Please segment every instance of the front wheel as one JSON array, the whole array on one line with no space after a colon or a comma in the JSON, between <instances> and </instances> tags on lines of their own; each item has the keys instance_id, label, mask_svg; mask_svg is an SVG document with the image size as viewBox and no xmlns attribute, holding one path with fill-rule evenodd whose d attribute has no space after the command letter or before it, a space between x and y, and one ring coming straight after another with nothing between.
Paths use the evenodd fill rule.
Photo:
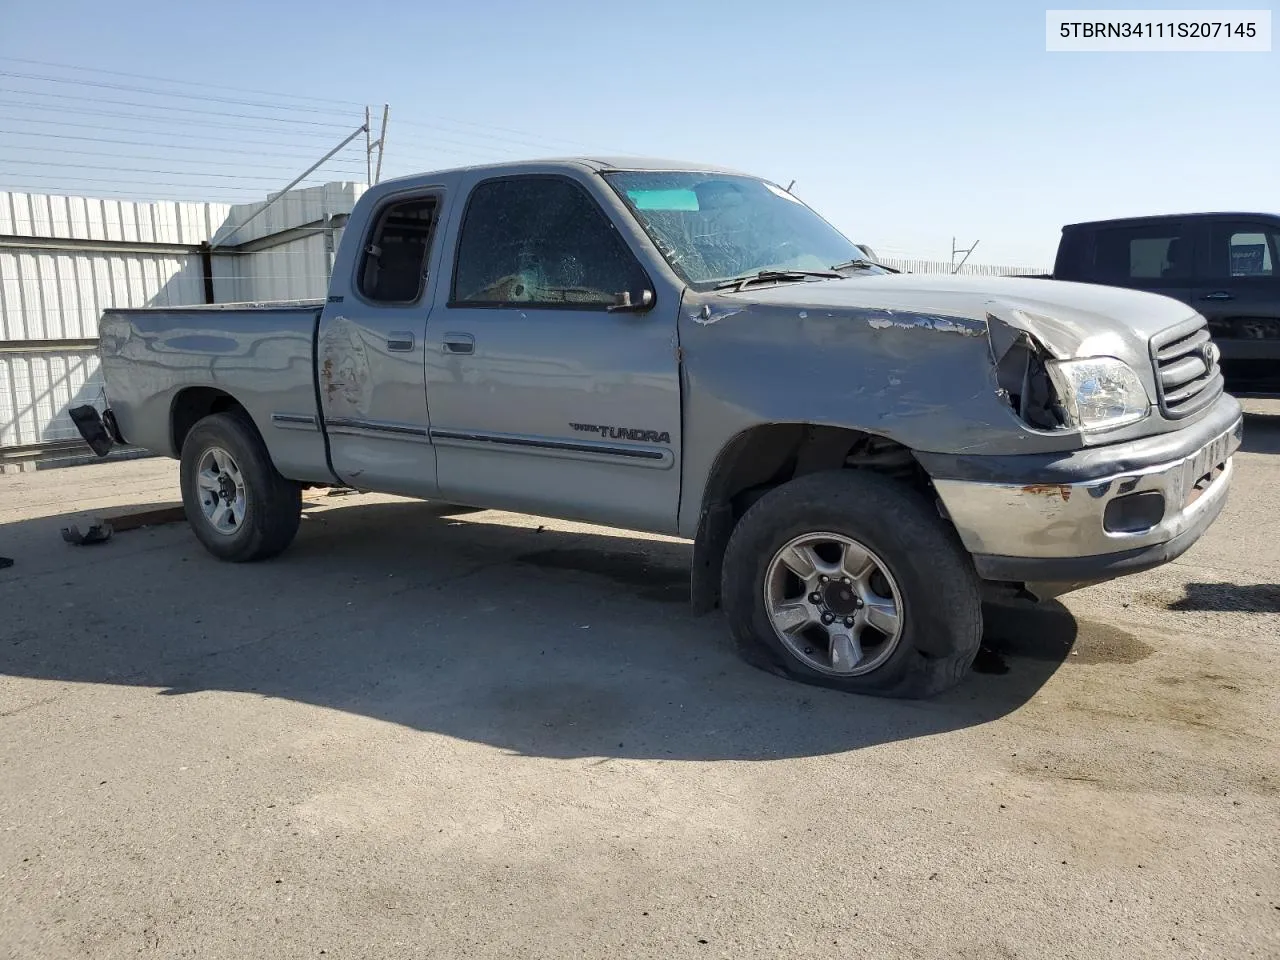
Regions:
<instances>
[{"instance_id":1,"label":"front wheel","mask_svg":"<svg viewBox=\"0 0 1280 960\"><path fill-rule=\"evenodd\" d=\"M982 630L981 595L973 565L957 538L921 495L891 478L846 469L805 476L774 489L758 500L739 521L726 548L721 594L732 632L748 659L800 680L853 692L902 697L929 697L958 683L968 671L979 648Z\"/></svg>"},{"instance_id":2,"label":"front wheel","mask_svg":"<svg viewBox=\"0 0 1280 960\"><path fill-rule=\"evenodd\" d=\"M251 421L244 415L220 412L201 419L186 436L181 453L181 484L185 514L196 536L213 555L235 563L266 559L281 552L292 542L301 522L301 487L280 475Z\"/></svg>"}]
</instances>

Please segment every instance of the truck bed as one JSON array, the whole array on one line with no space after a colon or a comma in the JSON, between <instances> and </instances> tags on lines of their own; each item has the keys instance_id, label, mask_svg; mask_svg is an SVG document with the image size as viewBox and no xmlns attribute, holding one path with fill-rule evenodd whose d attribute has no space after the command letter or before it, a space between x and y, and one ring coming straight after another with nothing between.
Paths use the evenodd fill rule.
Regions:
<instances>
[{"instance_id":1,"label":"truck bed","mask_svg":"<svg viewBox=\"0 0 1280 960\"><path fill-rule=\"evenodd\" d=\"M329 480L323 436L320 429L315 366L315 340L323 300L107 310L102 317L100 350L104 375L111 388L109 401L125 441L178 457L170 426L187 409L202 415L215 410L222 391L233 396L247 409L264 439L279 472L297 480Z\"/></svg>"}]
</instances>

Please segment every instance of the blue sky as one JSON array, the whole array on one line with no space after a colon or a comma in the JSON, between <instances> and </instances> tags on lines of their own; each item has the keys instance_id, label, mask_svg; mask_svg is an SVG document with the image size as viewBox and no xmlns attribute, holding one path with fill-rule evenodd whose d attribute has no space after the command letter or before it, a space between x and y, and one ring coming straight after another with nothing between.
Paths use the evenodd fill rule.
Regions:
<instances>
[{"instance_id":1,"label":"blue sky","mask_svg":"<svg viewBox=\"0 0 1280 960\"><path fill-rule=\"evenodd\" d=\"M225 86L393 107L384 176L473 161L573 153L636 153L724 163L786 183L855 240L869 243L882 254L947 259L953 234L964 245L980 239L974 262L1048 265L1062 223L1091 218L1200 209L1280 210L1280 54L1051 54L1044 51L1044 5L1024 2L730 3L661 0L611 5L574 0L362 3L72 3L5 3L0 56L224 85L206 92L229 99L254 99ZM203 132L194 114L174 137L186 153L129 143L103 145L93 138L146 139L112 134L113 119L92 115L105 98L192 106L198 101L0 76L0 186L29 185L37 172L51 192L89 192L103 151L139 169L218 171L216 177L154 175L156 192L191 192L191 184L264 191L285 184L303 156L319 156L359 107L292 99L320 113L289 112L336 126L287 128L312 134L289 149L277 134L248 144L228 118L218 144L194 139ZM59 70L7 60L0 71L154 86L149 81ZM334 165L330 179L353 176L363 161ZM64 92L63 99L25 95L31 89ZM206 158L209 167L180 166L178 159ZM80 141L32 136L31 131L87 138ZM222 110L271 111L221 104ZM196 85L164 88L203 93Z\"/></svg>"}]
</instances>

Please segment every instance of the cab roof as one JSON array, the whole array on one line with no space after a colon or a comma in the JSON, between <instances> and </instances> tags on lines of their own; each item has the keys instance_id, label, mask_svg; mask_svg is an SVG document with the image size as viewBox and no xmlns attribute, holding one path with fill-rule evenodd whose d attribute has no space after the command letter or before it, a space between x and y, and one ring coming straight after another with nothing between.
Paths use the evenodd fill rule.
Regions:
<instances>
[{"instance_id":1,"label":"cab roof","mask_svg":"<svg viewBox=\"0 0 1280 960\"><path fill-rule=\"evenodd\" d=\"M608 171L681 171L749 175L725 166L697 163L681 160L646 157L614 156L594 157L568 157L540 158L463 166L418 173L379 182L379 188L389 184L408 184L426 177L481 171L497 174L526 172L536 168L544 171L549 168L576 169L587 169L595 172Z\"/></svg>"}]
</instances>

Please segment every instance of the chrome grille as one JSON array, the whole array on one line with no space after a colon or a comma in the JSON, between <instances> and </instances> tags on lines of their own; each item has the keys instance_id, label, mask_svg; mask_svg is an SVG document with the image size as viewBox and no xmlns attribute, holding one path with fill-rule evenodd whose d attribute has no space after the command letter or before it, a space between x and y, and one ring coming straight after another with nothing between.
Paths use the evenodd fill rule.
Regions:
<instances>
[{"instance_id":1,"label":"chrome grille","mask_svg":"<svg viewBox=\"0 0 1280 960\"><path fill-rule=\"evenodd\" d=\"M1218 360L1219 352L1211 340L1204 317L1198 316L1158 334L1150 342L1160 411L1168 419L1179 419L1192 415L1214 402L1223 393L1223 381Z\"/></svg>"}]
</instances>

